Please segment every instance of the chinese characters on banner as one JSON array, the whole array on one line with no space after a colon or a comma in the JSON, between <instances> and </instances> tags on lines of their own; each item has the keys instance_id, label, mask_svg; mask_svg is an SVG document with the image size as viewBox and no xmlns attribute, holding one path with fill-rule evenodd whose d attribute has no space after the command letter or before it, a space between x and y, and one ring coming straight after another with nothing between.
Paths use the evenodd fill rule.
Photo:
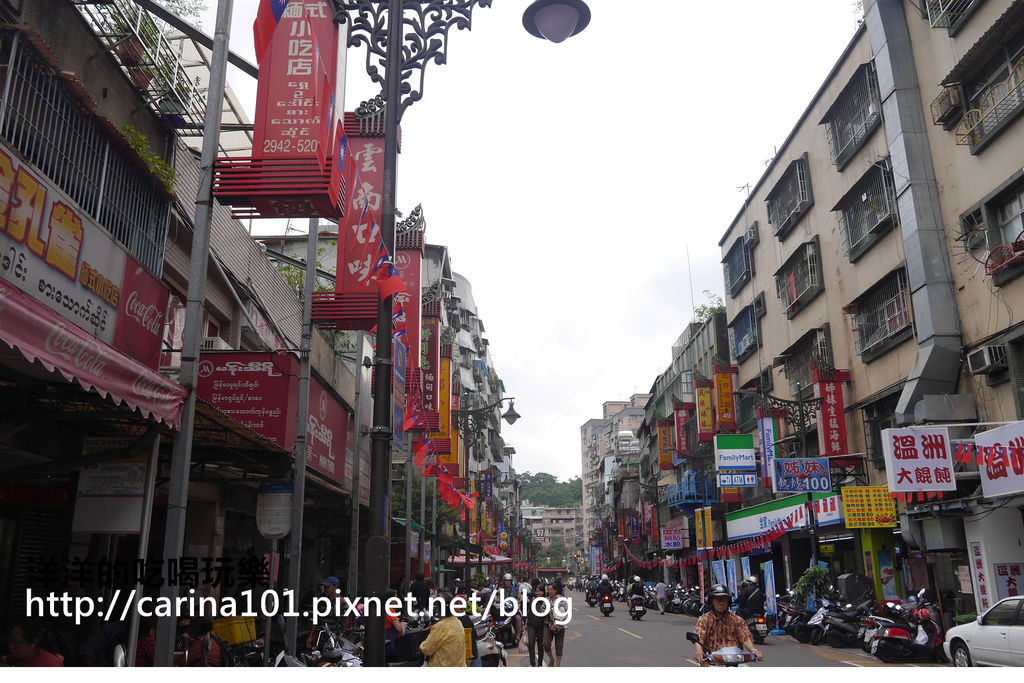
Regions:
<instances>
[{"instance_id":1,"label":"chinese characters on banner","mask_svg":"<svg viewBox=\"0 0 1024 683\"><path fill-rule=\"evenodd\" d=\"M425 317L422 328L421 355L420 359L423 406L425 413L438 413L439 371L440 364L439 341L440 322L438 318Z\"/></svg>"},{"instance_id":2,"label":"chinese characters on banner","mask_svg":"<svg viewBox=\"0 0 1024 683\"><path fill-rule=\"evenodd\" d=\"M253 137L254 158L285 157L317 157L324 160L330 146L336 118L334 111L338 72L338 32L327 4L321 0L293 0L285 6L259 70Z\"/></svg>"},{"instance_id":3,"label":"chinese characters on banner","mask_svg":"<svg viewBox=\"0 0 1024 683\"><path fill-rule=\"evenodd\" d=\"M711 382L694 381L697 403L698 427L698 441L703 442L709 442L713 440L714 434L714 421Z\"/></svg>"},{"instance_id":4,"label":"chinese characters on banner","mask_svg":"<svg viewBox=\"0 0 1024 683\"><path fill-rule=\"evenodd\" d=\"M980 433L975 436L975 442L984 455L984 466L980 467L983 493L987 498L1024 492L1024 420Z\"/></svg>"},{"instance_id":5,"label":"chinese characters on banner","mask_svg":"<svg viewBox=\"0 0 1024 683\"><path fill-rule=\"evenodd\" d=\"M451 446L446 453L444 448L439 450L439 462L457 477L461 477L458 441L458 425L452 423L451 417L452 399L450 390L451 378L451 358L441 358L438 374L437 389L439 411L439 431L429 433L430 437L438 439L451 438Z\"/></svg>"},{"instance_id":6,"label":"chinese characters on banner","mask_svg":"<svg viewBox=\"0 0 1024 683\"><path fill-rule=\"evenodd\" d=\"M1022 594L1022 570L1024 570L1024 564L1018 563L995 563L993 567L995 574L996 598L999 599L1016 596Z\"/></svg>"},{"instance_id":7,"label":"chinese characters on banner","mask_svg":"<svg viewBox=\"0 0 1024 683\"><path fill-rule=\"evenodd\" d=\"M673 412L677 454L673 456L673 466L677 465L682 459L681 457L677 458L676 455L681 456L689 453L689 441L685 426L689 419L694 406L691 402L690 403L677 404Z\"/></svg>"},{"instance_id":8,"label":"chinese characters on banner","mask_svg":"<svg viewBox=\"0 0 1024 683\"><path fill-rule=\"evenodd\" d=\"M772 479L774 470L772 464L777 455L778 447L775 445L779 431L778 419L770 417L761 417L757 419L758 426L759 442L761 457L761 476L767 479Z\"/></svg>"},{"instance_id":9,"label":"chinese characters on banner","mask_svg":"<svg viewBox=\"0 0 1024 683\"><path fill-rule=\"evenodd\" d=\"M661 547L664 549L683 549L682 536L682 530L678 528L664 528L662 531L662 540Z\"/></svg>"},{"instance_id":10,"label":"chinese characters on banner","mask_svg":"<svg viewBox=\"0 0 1024 683\"><path fill-rule=\"evenodd\" d=\"M639 515L633 513L630 518L630 537L633 542L638 542L640 539L640 520Z\"/></svg>"},{"instance_id":11,"label":"chinese characters on banner","mask_svg":"<svg viewBox=\"0 0 1024 683\"><path fill-rule=\"evenodd\" d=\"M673 470L673 453L670 424L658 424L658 441L659 463L659 470Z\"/></svg>"},{"instance_id":12,"label":"chinese characters on banner","mask_svg":"<svg viewBox=\"0 0 1024 683\"><path fill-rule=\"evenodd\" d=\"M814 394L816 398L822 398L817 411L819 454L826 456L846 455L848 451L842 384L836 381L814 383Z\"/></svg>"},{"instance_id":13,"label":"chinese characters on banner","mask_svg":"<svg viewBox=\"0 0 1024 683\"><path fill-rule=\"evenodd\" d=\"M777 493L784 492L822 492L832 490L828 460L825 458L781 458L774 460L774 470L773 491Z\"/></svg>"},{"instance_id":14,"label":"chinese characters on banner","mask_svg":"<svg viewBox=\"0 0 1024 683\"><path fill-rule=\"evenodd\" d=\"M979 612L987 610L991 605L990 597L988 591L981 547L980 543L972 542L970 545L970 560L973 568L978 600L978 608Z\"/></svg>"},{"instance_id":15,"label":"chinese characters on banner","mask_svg":"<svg viewBox=\"0 0 1024 683\"><path fill-rule=\"evenodd\" d=\"M375 217L380 215L382 205L384 137L349 135L349 153L354 169L352 176L345 179L348 184L348 203L345 208L346 216L339 222L337 276L336 291L350 293L374 293L373 288L366 286L377 278L370 275L374 265L376 246L380 239L380 227Z\"/></svg>"},{"instance_id":16,"label":"chinese characters on banner","mask_svg":"<svg viewBox=\"0 0 1024 683\"><path fill-rule=\"evenodd\" d=\"M888 489L893 493L910 493L932 491L951 491L957 489L953 474L953 462L947 428L899 428L882 430L883 449L885 458Z\"/></svg>"},{"instance_id":17,"label":"chinese characters on banner","mask_svg":"<svg viewBox=\"0 0 1024 683\"><path fill-rule=\"evenodd\" d=\"M892 528L896 526L897 519L895 503L887 487L881 486L842 487L842 497L847 528L880 528L887 527Z\"/></svg>"},{"instance_id":18,"label":"chinese characters on banner","mask_svg":"<svg viewBox=\"0 0 1024 683\"><path fill-rule=\"evenodd\" d=\"M714 377L718 424L719 430L736 430L735 402L734 400L732 376L728 367L724 368L716 367Z\"/></svg>"},{"instance_id":19,"label":"chinese characters on banner","mask_svg":"<svg viewBox=\"0 0 1024 683\"><path fill-rule=\"evenodd\" d=\"M697 548L701 550L713 547L713 531L711 513L711 507L695 508L694 514L697 543Z\"/></svg>"}]
</instances>

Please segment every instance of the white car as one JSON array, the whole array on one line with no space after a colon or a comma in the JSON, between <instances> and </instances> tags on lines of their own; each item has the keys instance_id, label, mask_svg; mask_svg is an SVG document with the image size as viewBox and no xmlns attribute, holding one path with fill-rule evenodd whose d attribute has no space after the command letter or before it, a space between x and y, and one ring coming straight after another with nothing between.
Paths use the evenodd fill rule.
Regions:
<instances>
[{"instance_id":1,"label":"white car","mask_svg":"<svg viewBox=\"0 0 1024 683\"><path fill-rule=\"evenodd\" d=\"M959 667L982 666L1024 666L1024 596L1016 596L998 602L975 621L948 629L943 647L947 656L954 665Z\"/></svg>"}]
</instances>

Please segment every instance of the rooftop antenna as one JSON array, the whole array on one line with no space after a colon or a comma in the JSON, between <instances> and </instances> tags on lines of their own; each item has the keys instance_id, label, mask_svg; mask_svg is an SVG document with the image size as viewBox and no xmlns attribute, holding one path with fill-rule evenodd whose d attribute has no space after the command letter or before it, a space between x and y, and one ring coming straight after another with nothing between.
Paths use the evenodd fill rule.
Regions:
<instances>
[{"instance_id":1,"label":"rooftop antenna","mask_svg":"<svg viewBox=\"0 0 1024 683\"><path fill-rule=\"evenodd\" d=\"M693 322L695 318L695 311L694 294L692 276L692 270L690 263L689 248L687 243L686 249L688 273L690 286L691 306L691 322Z\"/></svg>"}]
</instances>

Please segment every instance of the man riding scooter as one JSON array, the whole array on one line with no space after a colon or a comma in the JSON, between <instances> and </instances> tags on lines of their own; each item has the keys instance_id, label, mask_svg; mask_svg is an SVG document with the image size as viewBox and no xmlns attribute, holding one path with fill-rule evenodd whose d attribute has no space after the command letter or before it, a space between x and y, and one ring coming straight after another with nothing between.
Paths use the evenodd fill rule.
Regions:
<instances>
[{"instance_id":1,"label":"man riding scooter","mask_svg":"<svg viewBox=\"0 0 1024 683\"><path fill-rule=\"evenodd\" d=\"M753 639L744 619L730 611L731 595L728 588L720 584L715 584L711 588L709 595L710 610L698 619L695 630L700 642L695 642L696 654L695 660L707 667L704 645L712 652L725 647L742 647L753 653L758 661L763 660L763 652L754 648Z\"/></svg>"}]
</instances>

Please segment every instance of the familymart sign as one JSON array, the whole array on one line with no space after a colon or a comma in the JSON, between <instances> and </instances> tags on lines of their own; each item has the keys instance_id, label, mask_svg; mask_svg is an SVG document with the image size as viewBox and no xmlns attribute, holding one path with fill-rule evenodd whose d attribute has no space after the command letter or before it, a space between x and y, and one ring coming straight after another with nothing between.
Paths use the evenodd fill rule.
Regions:
<instances>
[{"instance_id":1,"label":"familymart sign","mask_svg":"<svg viewBox=\"0 0 1024 683\"><path fill-rule=\"evenodd\" d=\"M757 467L754 445L754 439L752 433L743 435L715 435L715 442L716 470L747 471L756 471Z\"/></svg>"}]
</instances>

